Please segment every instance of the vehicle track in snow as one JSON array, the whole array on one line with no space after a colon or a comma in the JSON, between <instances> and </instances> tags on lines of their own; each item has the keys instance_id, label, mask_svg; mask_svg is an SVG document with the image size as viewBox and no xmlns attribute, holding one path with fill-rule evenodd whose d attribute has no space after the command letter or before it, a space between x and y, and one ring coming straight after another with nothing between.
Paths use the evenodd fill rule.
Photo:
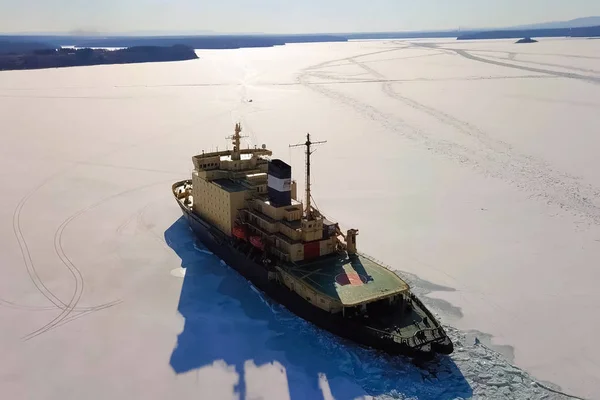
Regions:
<instances>
[{"instance_id":1,"label":"vehicle track in snow","mask_svg":"<svg viewBox=\"0 0 600 400\"><path fill-rule=\"evenodd\" d=\"M416 142L436 154L452 159L485 175L500 179L528 193L534 198L559 207L585 219L588 224L600 225L600 189L589 184L585 184L577 177L556 170L542 160L519 152L506 142L494 139L472 124L461 120L449 114L402 95L395 90L392 82L386 81L386 77L370 66L360 62L361 55L345 57L346 61L353 63L374 78L382 81L382 90L385 95L439 122L461 135L465 136L466 140L453 141L445 136L430 132L408 123L399 116L384 112L358 99L335 90L335 85L325 86L310 82L308 78L315 78L316 67L311 67L302 71L298 78L299 82L312 90L353 108L365 117L379 123L392 132ZM331 63L339 63L341 59L335 59ZM318 66L325 66L327 62L318 64ZM328 70L330 76L334 71Z\"/></svg>"},{"instance_id":2,"label":"vehicle track in snow","mask_svg":"<svg viewBox=\"0 0 600 400\"><path fill-rule=\"evenodd\" d=\"M596 56L579 55L571 54L544 53L537 53L527 52L523 53L515 52L509 52L501 50L478 49L474 49L473 52L497 53L508 54L510 58L515 58L518 56L529 56L552 57L557 57L579 59L596 60L600 60L600 57ZM414 42L411 44L416 45L426 46L431 48L444 49L436 43L416 43ZM450 43L443 43L446 44L452 44Z\"/></svg>"},{"instance_id":3,"label":"vehicle track in snow","mask_svg":"<svg viewBox=\"0 0 600 400\"><path fill-rule=\"evenodd\" d=\"M510 53L512 54L512 59L510 54L508 57L491 56L483 54L478 54L476 55L490 59L489 58L497 60L504 60L513 61L518 63L538 65L559 68L580 72L596 74L600 74L600 71L595 69L583 68L553 63L549 63L537 61L523 60L522 59L518 60L515 57L514 53Z\"/></svg>"},{"instance_id":4,"label":"vehicle track in snow","mask_svg":"<svg viewBox=\"0 0 600 400\"><path fill-rule=\"evenodd\" d=\"M40 189L57 176L66 171L62 170L45 179L20 200L13 214L13 230L18 243L27 272L31 281L38 292L55 306L43 307L23 305L3 299L1 303L7 304L15 308L27 310L44 310L44 311L57 309L64 310L68 308L68 304L63 301L45 285L38 273L26 240L21 227L21 216L23 208L29 199ZM105 307L106 304L90 307L79 307L73 309L76 311L88 312L96 310L100 307Z\"/></svg>"},{"instance_id":5,"label":"vehicle track in snow","mask_svg":"<svg viewBox=\"0 0 600 400\"><path fill-rule=\"evenodd\" d=\"M29 340L77 318L95 311L100 311L118 304L123 300L118 300L87 310L82 310L81 315L76 315L71 318L67 319L75 309L83 294L84 288L84 281L81 272L64 251L62 238L65 230L68 225L83 214L107 202L128 194L155 186L161 184L165 184L171 182L171 180L162 180L162 181L140 186L123 191L107 197L79 211L68 218L60 225L55 234L54 239L54 244L56 253L63 264L71 273L75 282L75 287L69 303L62 309L61 313L45 325L28 334L23 337L24 340Z\"/></svg>"},{"instance_id":6,"label":"vehicle track in snow","mask_svg":"<svg viewBox=\"0 0 600 400\"><path fill-rule=\"evenodd\" d=\"M565 72L548 69L535 68L501 61L492 60L474 55L470 52L462 49L458 49L441 47L435 43L413 43L414 46L418 46L424 48L428 48L438 50L442 49L453 52L460 56L470 60L503 67L513 69L550 75L563 78L574 79L593 84L600 84L600 77L580 74L572 72Z\"/></svg>"},{"instance_id":7,"label":"vehicle track in snow","mask_svg":"<svg viewBox=\"0 0 600 400\"><path fill-rule=\"evenodd\" d=\"M43 333L91 313L109 308L122 302L122 300L117 300L90 307L79 307L78 304L82 296L85 283L82 275L78 268L74 265L64 249L62 240L63 232L72 221L91 209L115 197L137 190L145 189L146 185L111 196L77 212L62 222L56 231L53 240L54 249L61 262L68 270L73 277L74 285L73 293L68 302L62 300L46 286L38 273L21 226L21 217L23 209L30 198L36 194L41 188L47 185L54 179L74 169L80 165L89 165L112 168L140 170L141 171L165 173L173 175L178 173L174 171L169 171L102 164L89 159L71 162L65 167L45 179L24 196L19 202L13 213L13 230L19 246L26 269L30 279L37 291L41 293L54 306L39 306L23 305L0 297L0 304L12 308L30 311L45 311L60 310L60 314L40 328L23 336L22 339L29 340ZM98 159L123 150L136 148L141 145L137 142L129 145L121 146L95 157ZM172 132L161 132L146 139L143 144L147 144L163 137L172 135ZM221 111L203 117L203 120L215 118L225 115L229 111ZM191 126L187 123L183 128Z\"/></svg>"}]
</instances>

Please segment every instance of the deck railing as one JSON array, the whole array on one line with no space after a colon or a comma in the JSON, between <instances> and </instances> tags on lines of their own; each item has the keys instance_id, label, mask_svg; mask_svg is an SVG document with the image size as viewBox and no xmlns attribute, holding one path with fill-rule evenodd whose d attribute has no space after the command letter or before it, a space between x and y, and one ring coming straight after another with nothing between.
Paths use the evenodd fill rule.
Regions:
<instances>
[{"instance_id":1,"label":"deck railing","mask_svg":"<svg viewBox=\"0 0 600 400\"><path fill-rule=\"evenodd\" d=\"M396 334L392 332L388 332L376 329L377 328L367 327L367 329L377 332L392 339L393 340L402 344L405 344L411 347L423 346L427 344L443 338L446 336L444 329L441 327L425 329L421 329L411 336L403 336Z\"/></svg>"},{"instance_id":2,"label":"deck railing","mask_svg":"<svg viewBox=\"0 0 600 400\"><path fill-rule=\"evenodd\" d=\"M359 255L375 263L392 272L396 272L395 271L392 267L373 257L364 253L360 252L358 252Z\"/></svg>"}]
</instances>

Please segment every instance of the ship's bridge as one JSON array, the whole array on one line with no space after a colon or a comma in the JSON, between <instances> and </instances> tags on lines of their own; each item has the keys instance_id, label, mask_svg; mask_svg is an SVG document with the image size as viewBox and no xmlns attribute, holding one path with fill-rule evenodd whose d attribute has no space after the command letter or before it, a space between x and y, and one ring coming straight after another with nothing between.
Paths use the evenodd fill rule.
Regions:
<instances>
[{"instance_id":1,"label":"ship's bridge","mask_svg":"<svg viewBox=\"0 0 600 400\"><path fill-rule=\"evenodd\" d=\"M244 149L237 152L234 150L229 150L217 152L204 153L191 157L196 171L207 170L213 170L218 169L228 171L241 171L254 169L263 162L266 163L268 157L272 155L272 151L265 149Z\"/></svg>"}]
</instances>

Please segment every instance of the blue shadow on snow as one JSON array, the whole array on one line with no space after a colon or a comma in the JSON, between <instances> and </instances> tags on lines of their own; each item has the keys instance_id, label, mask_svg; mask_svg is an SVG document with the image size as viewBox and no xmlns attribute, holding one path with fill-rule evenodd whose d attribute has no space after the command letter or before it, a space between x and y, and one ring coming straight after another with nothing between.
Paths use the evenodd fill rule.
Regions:
<instances>
[{"instance_id":1,"label":"blue shadow on snow","mask_svg":"<svg viewBox=\"0 0 600 400\"><path fill-rule=\"evenodd\" d=\"M240 378L236 390L242 400L246 398L246 383L243 378L245 361L253 361L256 366L279 362L285 369L291 399L324 399L319 383L319 375L326 375L333 398L340 399L384 395L438 400L472 397L472 389L454 362L448 357L441 357L437 362L424 367L417 367L404 357L391 357L369 349L365 349L317 328L292 314L283 307L268 300L244 278L207 251L195 239L182 216L164 234L166 242L182 260L181 266L186 269L178 309L185 320L184 330L179 334L177 344L171 355L170 365L177 374L212 365L214 361L222 360L228 365L234 367Z\"/></svg>"}]
</instances>

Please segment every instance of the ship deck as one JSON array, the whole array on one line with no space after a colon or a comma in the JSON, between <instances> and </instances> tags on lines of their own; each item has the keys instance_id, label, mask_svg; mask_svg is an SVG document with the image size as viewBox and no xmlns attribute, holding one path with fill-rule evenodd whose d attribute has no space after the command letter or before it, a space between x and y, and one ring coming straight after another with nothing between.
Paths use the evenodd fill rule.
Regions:
<instances>
[{"instance_id":1,"label":"ship deck","mask_svg":"<svg viewBox=\"0 0 600 400\"><path fill-rule=\"evenodd\" d=\"M298 263L287 267L286 271L315 290L339 302L345 306L353 306L374 301L380 298L407 292L409 288L408 284L393 272L365 257L360 255L352 259L333 255L310 262Z\"/></svg>"}]
</instances>

